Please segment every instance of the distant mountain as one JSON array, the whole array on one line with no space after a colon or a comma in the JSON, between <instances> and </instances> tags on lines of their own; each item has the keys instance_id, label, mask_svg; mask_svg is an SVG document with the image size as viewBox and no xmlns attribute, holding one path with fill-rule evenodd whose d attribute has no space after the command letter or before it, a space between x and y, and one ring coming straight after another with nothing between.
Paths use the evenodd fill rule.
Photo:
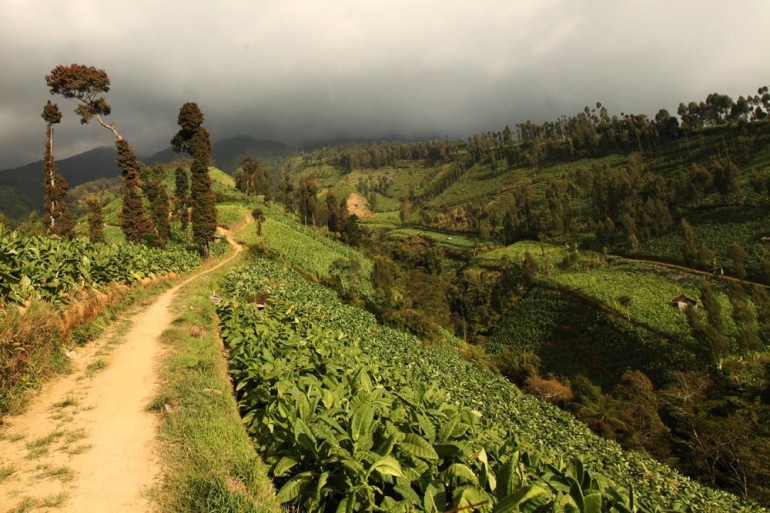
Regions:
<instances>
[{"instance_id":1,"label":"distant mountain","mask_svg":"<svg viewBox=\"0 0 770 513\"><path fill-rule=\"evenodd\" d=\"M270 140L259 140L247 135L238 135L213 143L211 155L215 166L231 175L245 157L250 156L260 161L270 160L290 154L291 150L282 143ZM151 165L158 163L170 163L176 156L169 147L143 160L146 164Z\"/></svg>"},{"instance_id":2,"label":"distant mountain","mask_svg":"<svg viewBox=\"0 0 770 513\"><path fill-rule=\"evenodd\" d=\"M43 202L42 182L43 178L42 168L43 160L12 169L0 170L0 210L10 217L16 219L24 217L33 210L42 210ZM101 178L110 178L119 176L120 172L116 164L116 155L114 147L99 147L66 159L57 160L59 170L71 187L75 187L86 182Z\"/></svg>"},{"instance_id":3,"label":"distant mountain","mask_svg":"<svg viewBox=\"0 0 770 513\"><path fill-rule=\"evenodd\" d=\"M34 210L41 211L43 206L42 173L43 160L16 168L0 170L0 211L14 219L21 219ZM246 156L251 156L260 160L266 161L292 153L283 143L269 140L259 140L247 135L238 135L214 143L212 150L212 158L216 166L231 174ZM99 147L66 159L57 160L59 170L72 188L87 182L102 178L113 178L121 175L116 163L116 155L114 147ZM170 147L162 151L140 159L144 164L169 163L176 157Z\"/></svg>"},{"instance_id":4,"label":"distant mountain","mask_svg":"<svg viewBox=\"0 0 770 513\"><path fill-rule=\"evenodd\" d=\"M437 139L444 139L444 136L432 135L433 136L425 135L408 137L400 134L391 134L386 136L365 138L355 137L339 137L320 140L307 141L299 144L299 148L306 151L310 151L324 147L333 147L338 145L347 144L369 143L378 142L397 142L401 143L427 141Z\"/></svg>"}]
</instances>

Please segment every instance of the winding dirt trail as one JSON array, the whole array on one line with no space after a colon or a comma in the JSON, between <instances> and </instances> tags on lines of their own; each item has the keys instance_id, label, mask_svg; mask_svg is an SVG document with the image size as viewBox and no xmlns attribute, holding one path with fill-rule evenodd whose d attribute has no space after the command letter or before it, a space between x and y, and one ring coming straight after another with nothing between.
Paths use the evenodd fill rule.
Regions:
<instances>
[{"instance_id":1,"label":"winding dirt trail","mask_svg":"<svg viewBox=\"0 0 770 513\"><path fill-rule=\"evenodd\" d=\"M153 508L147 493L156 483L160 469L155 440L159 421L157 414L146 410L156 393L158 376L157 367L162 351L160 336L173 322L170 305L174 296L187 283L228 263L243 249L227 239L237 249L229 259L191 277L163 293L148 306L121 323L99 339L79 349L73 359L73 372L47 383L23 414L3 419L4 426L0 432L0 513L18 510L84 513L93 512L148 512Z\"/></svg>"}]
</instances>

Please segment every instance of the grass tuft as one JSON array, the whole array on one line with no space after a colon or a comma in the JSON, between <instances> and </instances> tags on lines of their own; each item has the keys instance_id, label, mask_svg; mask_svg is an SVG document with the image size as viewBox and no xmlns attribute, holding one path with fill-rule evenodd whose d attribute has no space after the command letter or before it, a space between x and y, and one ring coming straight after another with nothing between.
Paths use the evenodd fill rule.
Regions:
<instances>
[{"instance_id":1,"label":"grass tuft","mask_svg":"<svg viewBox=\"0 0 770 513\"><path fill-rule=\"evenodd\" d=\"M55 508L61 506L66 500L69 496L64 491L59 493L50 495L43 497L40 501L40 505L47 508Z\"/></svg>"},{"instance_id":2,"label":"grass tuft","mask_svg":"<svg viewBox=\"0 0 770 513\"><path fill-rule=\"evenodd\" d=\"M4 466L0 466L0 483L1 483L8 478L13 475L16 471L16 470L13 466L9 465L2 465Z\"/></svg>"},{"instance_id":3,"label":"grass tuft","mask_svg":"<svg viewBox=\"0 0 770 513\"><path fill-rule=\"evenodd\" d=\"M26 513L33 510L38 504L38 502L36 499L29 497L25 497L17 504L15 508L9 510L9 513Z\"/></svg>"},{"instance_id":4,"label":"grass tuft","mask_svg":"<svg viewBox=\"0 0 770 513\"><path fill-rule=\"evenodd\" d=\"M91 378L97 373L107 367L107 362L100 358L91 363L86 367L85 374L86 378Z\"/></svg>"},{"instance_id":5,"label":"grass tuft","mask_svg":"<svg viewBox=\"0 0 770 513\"><path fill-rule=\"evenodd\" d=\"M74 479L74 473L71 468L64 466L53 468L47 466L39 466L39 473L34 477L37 479L57 479L62 482L68 482Z\"/></svg>"}]
</instances>

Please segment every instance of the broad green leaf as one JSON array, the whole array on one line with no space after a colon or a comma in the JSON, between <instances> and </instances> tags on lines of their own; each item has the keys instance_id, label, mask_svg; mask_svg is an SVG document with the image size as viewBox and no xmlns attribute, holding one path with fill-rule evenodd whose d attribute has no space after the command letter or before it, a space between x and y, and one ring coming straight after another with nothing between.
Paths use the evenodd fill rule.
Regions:
<instances>
[{"instance_id":1,"label":"broad green leaf","mask_svg":"<svg viewBox=\"0 0 770 513\"><path fill-rule=\"evenodd\" d=\"M435 460L440 458L430 443L418 435L411 433L405 435L404 439L400 441L397 445L404 453L424 459Z\"/></svg>"},{"instance_id":2,"label":"broad green leaf","mask_svg":"<svg viewBox=\"0 0 770 513\"><path fill-rule=\"evenodd\" d=\"M427 440L432 443L436 441L436 430L434 425L429 419L426 415L419 413L417 416L419 426Z\"/></svg>"},{"instance_id":3,"label":"broad green leaf","mask_svg":"<svg viewBox=\"0 0 770 513\"><path fill-rule=\"evenodd\" d=\"M459 463L454 463L447 468L442 474L444 477L445 482L450 482L457 486L464 484L471 484L476 486L480 485L478 479L473 470L466 465Z\"/></svg>"},{"instance_id":4,"label":"broad green leaf","mask_svg":"<svg viewBox=\"0 0 770 513\"><path fill-rule=\"evenodd\" d=\"M286 503L297 499L302 493L307 484L313 481L314 477L312 471L306 471L296 475L284 484L278 492L277 497L280 503Z\"/></svg>"},{"instance_id":5,"label":"broad green leaf","mask_svg":"<svg viewBox=\"0 0 770 513\"><path fill-rule=\"evenodd\" d=\"M504 497L510 495L520 488L522 484L522 481L518 471L518 453L514 453L501 467L498 473L498 487L497 491L498 497Z\"/></svg>"},{"instance_id":6,"label":"broad green leaf","mask_svg":"<svg viewBox=\"0 0 770 513\"><path fill-rule=\"evenodd\" d=\"M441 443L445 443L450 440L451 437L460 421L460 415L456 415L440 428L438 436L438 441Z\"/></svg>"},{"instance_id":7,"label":"broad green leaf","mask_svg":"<svg viewBox=\"0 0 770 513\"><path fill-rule=\"evenodd\" d=\"M415 504L420 504L421 502L419 495L415 492L410 483L409 479L400 477L396 479L397 482L393 489L406 500L411 502Z\"/></svg>"},{"instance_id":8,"label":"broad green leaf","mask_svg":"<svg viewBox=\"0 0 770 513\"><path fill-rule=\"evenodd\" d=\"M373 464L369 472L376 471L380 474L385 476L404 477L400 464L393 456L385 456Z\"/></svg>"},{"instance_id":9,"label":"broad green leaf","mask_svg":"<svg viewBox=\"0 0 770 513\"><path fill-rule=\"evenodd\" d=\"M539 496L547 493L546 490L536 485L529 485L504 498L497 503L492 513L518 513L521 505Z\"/></svg>"},{"instance_id":10,"label":"broad green leaf","mask_svg":"<svg viewBox=\"0 0 770 513\"><path fill-rule=\"evenodd\" d=\"M373 407L367 406L356 410L352 416L350 426L350 434L351 438L354 442L359 440L362 437L369 436L373 430L374 419L375 411Z\"/></svg>"},{"instance_id":11,"label":"broad green leaf","mask_svg":"<svg viewBox=\"0 0 770 513\"><path fill-rule=\"evenodd\" d=\"M453 492L453 505L456 510L462 510L475 511L482 507L490 504L491 500L489 496L482 490L474 486L463 486L456 488Z\"/></svg>"},{"instance_id":12,"label":"broad green leaf","mask_svg":"<svg viewBox=\"0 0 770 513\"><path fill-rule=\"evenodd\" d=\"M426 512L427 513L441 513L447 510L447 498L444 485L441 481L434 480L427 486L423 502L423 506Z\"/></svg>"},{"instance_id":13,"label":"broad green leaf","mask_svg":"<svg viewBox=\"0 0 770 513\"><path fill-rule=\"evenodd\" d=\"M584 504L583 513L601 513L602 509L602 497L601 492L593 492L584 496Z\"/></svg>"},{"instance_id":14,"label":"broad green leaf","mask_svg":"<svg viewBox=\"0 0 770 513\"><path fill-rule=\"evenodd\" d=\"M283 477L285 473L297 464L299 462L294 458L286 456L280 459L275 465L272 470L273 475L277 477Z\"/></svg>"}]
</instances>

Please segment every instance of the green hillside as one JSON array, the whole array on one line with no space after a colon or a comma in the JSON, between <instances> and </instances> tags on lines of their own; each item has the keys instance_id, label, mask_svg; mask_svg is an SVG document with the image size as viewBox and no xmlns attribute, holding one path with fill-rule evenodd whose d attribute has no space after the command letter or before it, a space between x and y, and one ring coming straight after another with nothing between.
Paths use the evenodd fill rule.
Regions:
<instances>
[{"instance_id":1,"label":"green hillside","mask_svg":"<svg viewBox=\"0 0 770 513\"><path fill-rule=\"evenodd\" d=\"M496 462L504 463L508 457L490 442L477 438L485 429L504 439L510 435L515 442L507 450L526 451L522 482L542 487L568 470L563 461L578 455L591 473L599 472L621 486L634 488L637 499L646 512L655 507L670 508L684 497L697 511L761 510L753 505L741 505L735 497L700 487L646 456L621 452L616 444L600 439L564 412L519 392L511 383L466 361L453 349L426 349L418 339L378 325L371 315L339 302L333 294L274 262L263 260L231 273L224 286L229 298L246 300L253 291L269 291L268 316L239 303L221 308L223 334L232 354L231 369L237 382L242 415L280 487L279 499L290 504L312 504L316 474L327 473L330 477L318 484L322 501L346 494L343 481L331 477L356 470L332 459L320 459L331 443L341 456L347 449L344 415L351 415L354 426L358 410L340 411L335 394L346 393L356 397L352 408L372 406L381 426L395 424L402 407L419 408L411 402L410 388L428 384L438 394L450 393L451 403L432 406L451 415L450 404L481 413L477 427L463 426L452 445L456 451L445 454L433 440L438 428L425 427L428 417L412 427L426 456L432 446L444 460L468 467L467 473L477 472L476 465L463 458L463 440L469 437L468 455L484 446ZM389 481L371 477L384 491L386 504L409 503L422 504L418 479L410 477L390 492ZM551 495L531 504L567 504L576 499L572 491L554 485ZM353 388L349 393L337 389L336 372L352 364L339 358L356 358L359 365L346 372ZM499 501L506 496L494 494L487 481L473 479L474 496ZM391 443L398 475L413 476L408 469L420 462L398 454ZM447 487L445 505L462 505L461 494L452 494L452 482L438 483L440 491ZM384 389L372 397L373 388L355 388L361 372L371 372L371 385ZM609 483L600 479L594 490L610 503ZM392 389L397 395L390 404L383 395ZM313 363L313 352L325 356L321 363ZM503 471L490 460L489 473ZM554 466L547 473L541 464L552 461ZM307 441L290 435L306 432ZM260 339L254 338L254 326L259 326ZM354 394L369 391L368 400ZM283 396L290 401L277 407ZM286 411L275 418L272 412ZM383 458L376 451L370 457ZM249 369L264 369L260 374Z\"/></svg>"}]
</instances>

